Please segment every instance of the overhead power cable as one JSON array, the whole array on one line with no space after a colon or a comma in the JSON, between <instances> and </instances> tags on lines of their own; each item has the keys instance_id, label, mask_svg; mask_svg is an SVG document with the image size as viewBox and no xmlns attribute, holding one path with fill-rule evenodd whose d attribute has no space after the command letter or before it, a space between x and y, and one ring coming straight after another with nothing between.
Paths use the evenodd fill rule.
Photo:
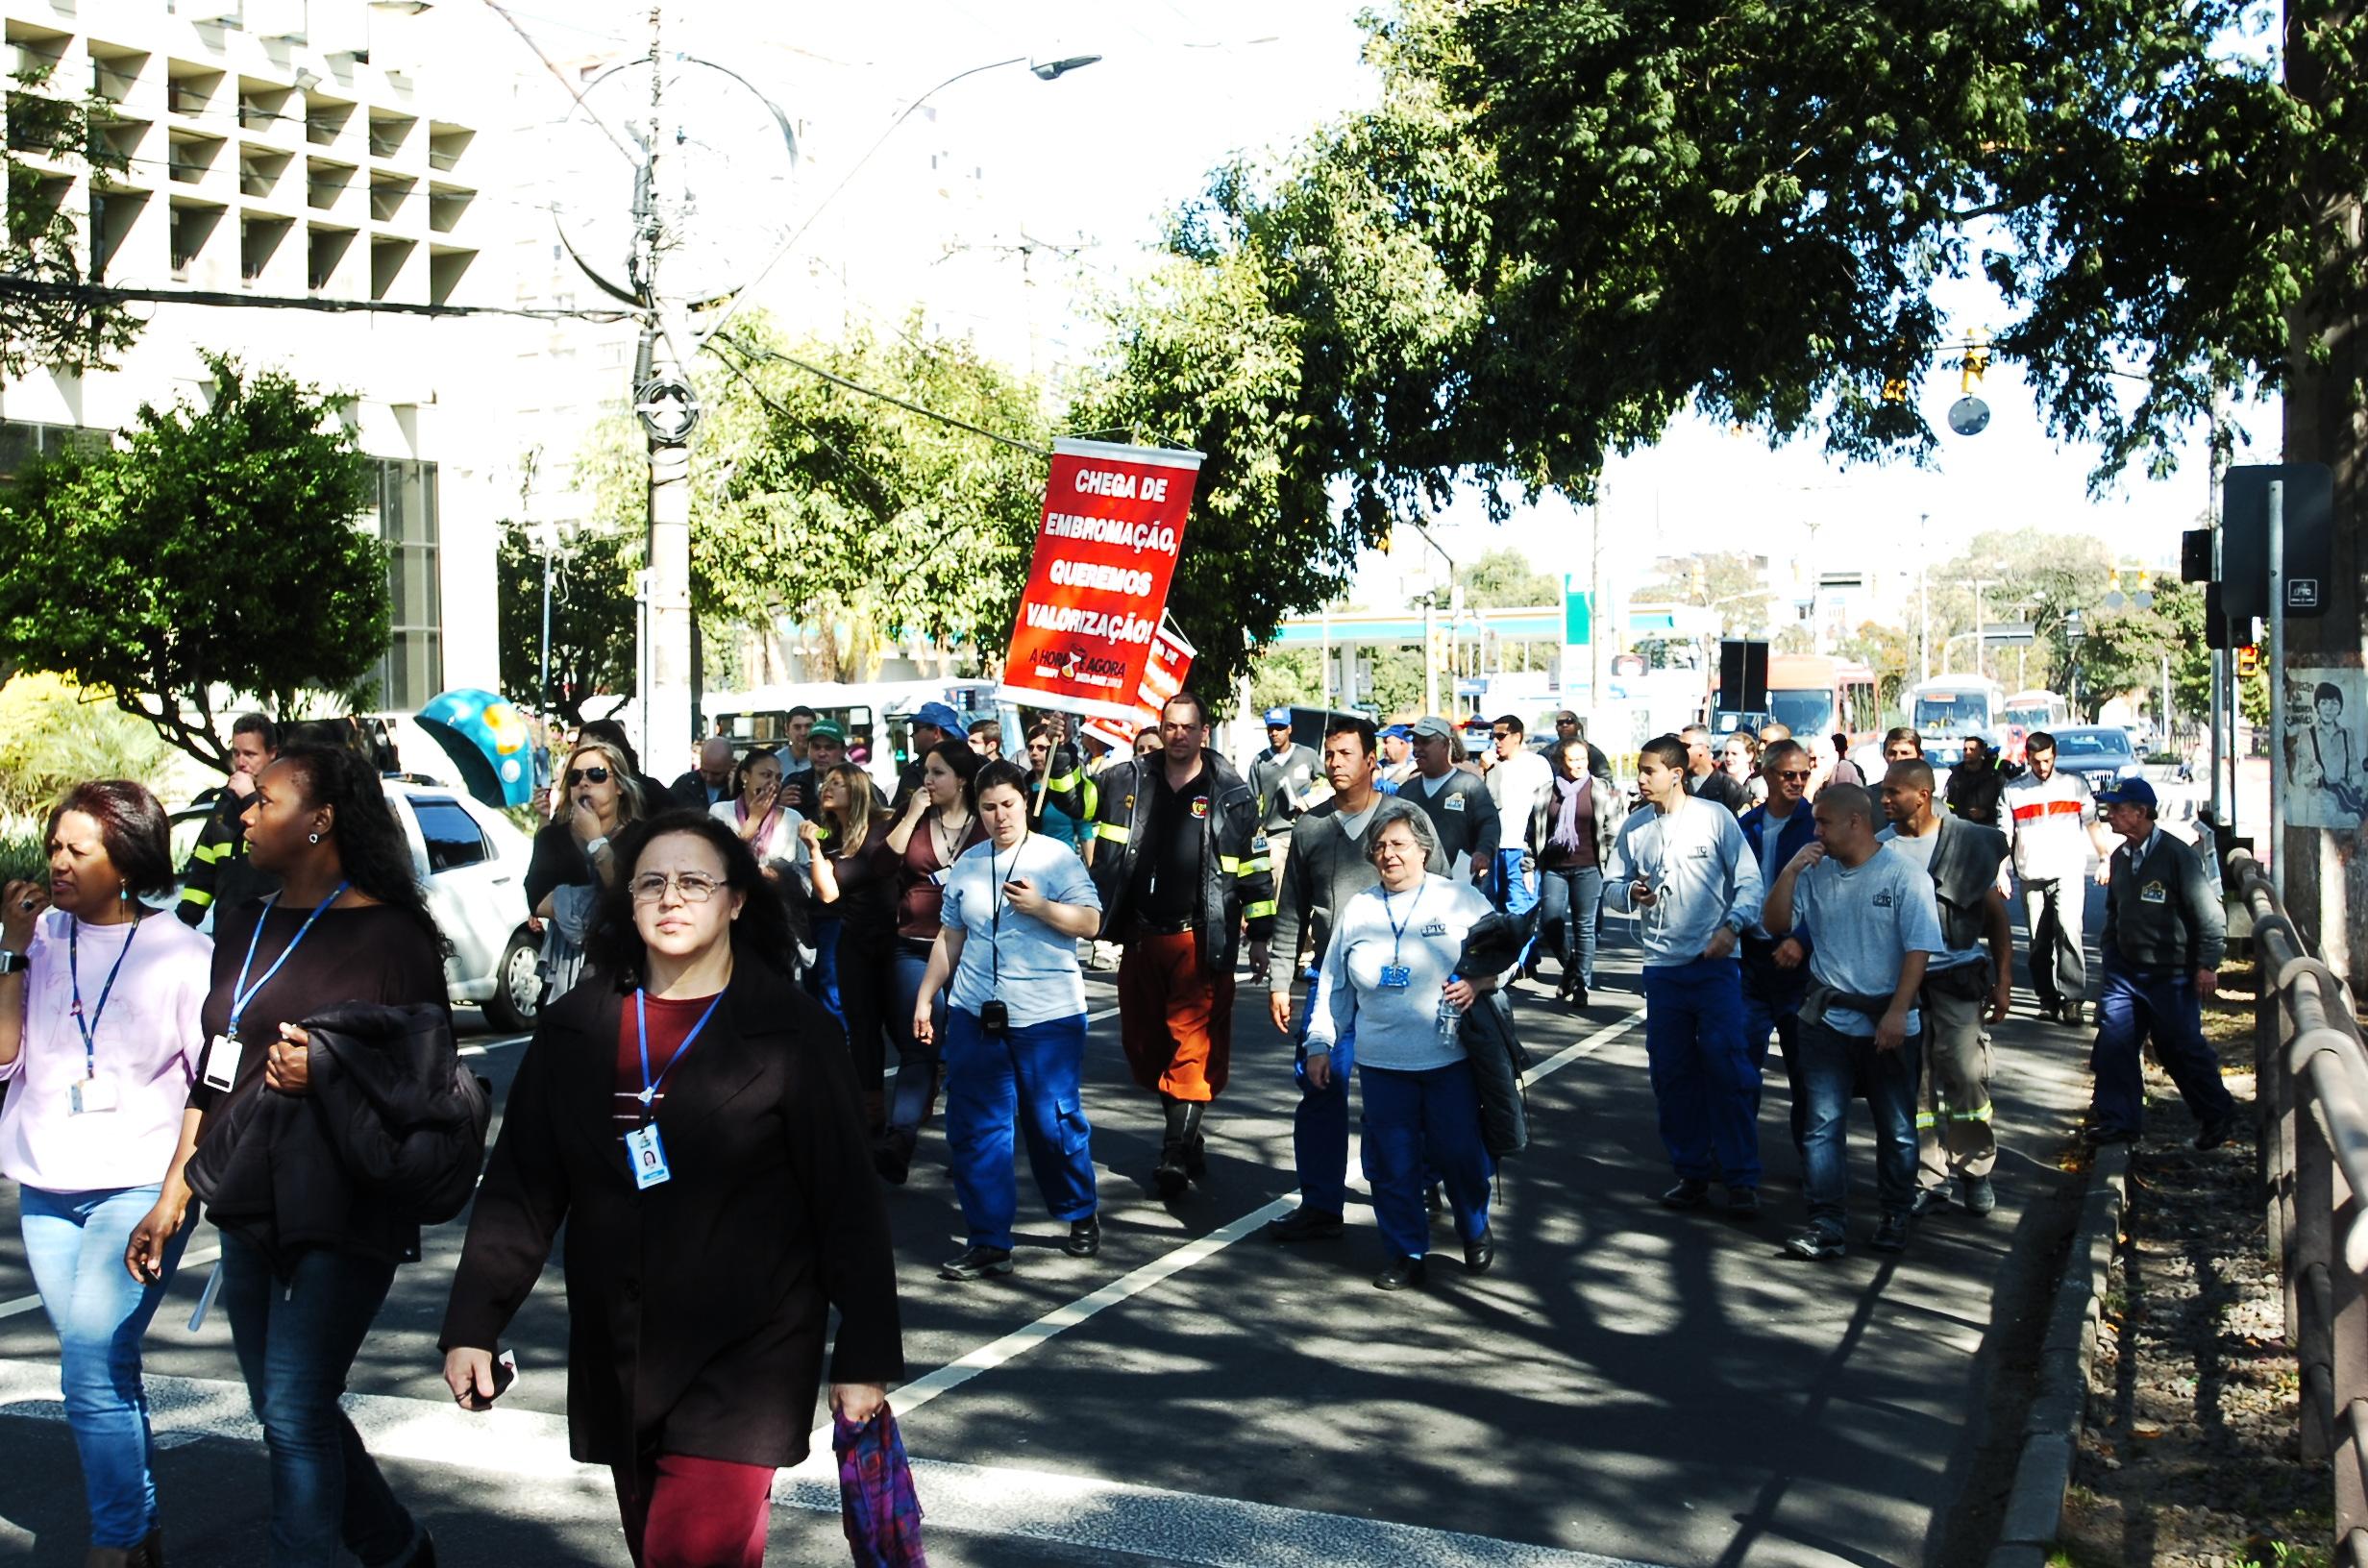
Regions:
<instances>
[{"instance_id":1,"label":"overhead power cable","mask_svg":"<svg viewBox=\"0 0 2368 1568\"><path fill-rule=\"evenodd\" d=\"M728 335L718 335L708 340L728 345L744 356L772 359L846 389L889 404L936 422L973 433L1000 444L1048 458L1052 449L932 409L907 399L868 386L778 351L747 344Z\"/></svg>"}]
</instances>

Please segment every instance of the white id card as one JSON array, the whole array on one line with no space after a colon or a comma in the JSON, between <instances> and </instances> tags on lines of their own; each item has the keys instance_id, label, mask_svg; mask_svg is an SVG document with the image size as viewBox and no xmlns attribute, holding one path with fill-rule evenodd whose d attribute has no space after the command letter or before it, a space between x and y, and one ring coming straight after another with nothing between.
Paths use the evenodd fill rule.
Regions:
<instances>
[{"instance_id":1,"label":"white id card","mask_svg":"<svg viewBox=\"0 0 2368 1568\"><path fill-rule=\"evenodd\" d=\"M646 1189L670 1180L670 1173L658 1127L652 1123L628 1133L625 1141L637 1189Z\"/></svg>"},{"instance_id":2,"label":"white id card","mask_svg":"<svg viewBox=\"0 0 2368 1568\"><path fill-rule=\"evenodd\" d=\"M227 1091L234 1087L241 1052L241 1042L230 1035L216 1035L210 1043L200 1080L209 1087Z\"/></svg>"},{"instance_id":3,"label":"white id card","mask_svg":"<svg viewBox=\"0 0 2368 1568\"><path fill-rule=\"evenodd\" d=\"M73 1084L69 1091L70 1113L76 1115L114 1112L118 1107L117 1088L111 1077L91 1077Z\"/></svg>"}]
</instances>

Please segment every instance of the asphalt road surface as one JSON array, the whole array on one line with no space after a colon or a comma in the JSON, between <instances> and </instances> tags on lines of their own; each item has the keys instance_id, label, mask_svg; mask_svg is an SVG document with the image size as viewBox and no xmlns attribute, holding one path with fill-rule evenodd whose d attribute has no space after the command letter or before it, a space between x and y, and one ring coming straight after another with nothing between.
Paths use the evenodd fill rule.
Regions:
<instances>
[{"instance_id":1,"label":"asphalt road surface","mask_svg":"<svg viewBox=\"0 0 2368 1568\"><path fill-rule=\"evenodd\" d=\"M2049 1238L2068 1182L2056 1162L2085 1096L2085 1037L2019 1013L1996 1033L2000 1209L1989 1219L1934 1218L1896 1259L1863 1249L1875 1213L1865 1113L1853 1121L1853 1252L1838 1264L1791 1262L1777 1244L1803 1218L1775 1062L1762 1115L1767 1213L1755 1225L1656 1206L1670 1176L1656 1135L1630 948L1614 920L1592 1009L1576 1017L1524 984L1517 1011L1533 1055L1532 1147L1504 1166L1495 1212L1497 1268L1470 1277L1443 1217L1427 1288L1391 1296L1369 1286L1383 1250L1359 1198L1341 1240L1283 1250L1257 1230L1292 1205L1289 1048L1265 1019L1265 992L1245 983L1237 1006L1233 1082L1210 1119L1210 1181L1172 1205L1150 1196L1157 1106L1128 1082L1118 1047L1111 976L1093 975L1088 1096L1106 1236L1099 1258L1066 1258L1023 1172L1021 1269L1009 1280L961 1286L934 1277L964 1238L934 1126L908 1186L892 1193L911 1382L891 1396L914 1458L933 1561L950 1568L1048 1564L1455 1565L1938 1563L1949 1556L1952 1506L1984 1457L1981 1410L1995 1347L2039 1310ZM606 1475L568 1461L562 1419L565 1301L555 1264L511 1331L522 1378L490 1418L457 1411L442 1384L434 1336L464 1221L430 1233L424 1262L404 1270L351 1379L355 1418L454 1566L625 1562ZM261 1563L269 1485L221 1314L187 1328L216 1249L211 1228L199 1232L146 1344L165 1529L176 1566ZM78 1469L56 1395L55 1345L24 1267L10 1188L0 1197L0 1561L74 1565L86 1541ZM771 1561L845 1562L826 1455L777 1487ZM501 1091L522 1042L476 1032L466 1041Z\"/></svg>"}]
</instances>

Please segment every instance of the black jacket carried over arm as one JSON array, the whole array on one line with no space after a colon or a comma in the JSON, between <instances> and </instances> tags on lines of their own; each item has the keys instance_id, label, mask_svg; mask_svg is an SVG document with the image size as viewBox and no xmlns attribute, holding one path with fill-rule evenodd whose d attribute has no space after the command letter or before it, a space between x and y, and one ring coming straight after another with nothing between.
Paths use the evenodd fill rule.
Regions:
<instances>
[{"instance_id":1,"label":"black jacket carried over arm","mask_svg":"<svg viewBox=\"0 0 2368 1568\"><path fill-rule=\"evenodd\" d=\"M260 1088L229 1101L190 1160L186 1179L218 1225L259 1244L280 1266L305 1246L350 1246L377 1255L416 1256L418 1223L448 1220L465 1207L479 1173L489 1115L489 1096L481 1082L461 1071L448 1008L438 1003L394 1007L355 1002L306 1017L309 1092L296 1097Z\"/></svg>"},{"instance_id":2,"label":"black jacket carried over arm","mask_svg":"<svg viewBox=\"0 0 2368 1568\"><path fill-rule=\"evenodd\" d=\"M624 1463L661 1439L669 1452L753 1464L794 1465L806 1456L831 1309L840 1311L832 1381L887 1384L903 1376L894 1254L844 1036L828 1013L782 975L744 956L715 1019L672 1070L655 1116L672 1174L667 1183L636 1190L613 1114L620 1021L629 997L593 976L547 1011L511 1088L453 1286L439 1344L492 1349L536 1282L563 1222L570 1325L568 1392L571 1453L585 1463Z\"/></svg>"},{"instance_id":3,"label":"black jacket carried over arm","mask_svg":"<svg viewBox=\"0 0 2368 1568\"><path fill-rule=\"evenodd\" d=\"M1203 973L1228 972L1236 960L1238 929L1246 923L1252 942L1270 937L1275 913L1275 894L1256 796L1246 782L1216 751L1203 749L1200 762L1209 778L1213 808L1202 822L1198 897L1194 928ZM1161 755L1154 753L1123 773L1114 769L1102 781L1092 875L1103 906L1102 939L1123 940L1129 928L1129 905L1137 858L1150 822L1156 780L1150 771L1165 767Z\"/></svg>"}]
</instances>

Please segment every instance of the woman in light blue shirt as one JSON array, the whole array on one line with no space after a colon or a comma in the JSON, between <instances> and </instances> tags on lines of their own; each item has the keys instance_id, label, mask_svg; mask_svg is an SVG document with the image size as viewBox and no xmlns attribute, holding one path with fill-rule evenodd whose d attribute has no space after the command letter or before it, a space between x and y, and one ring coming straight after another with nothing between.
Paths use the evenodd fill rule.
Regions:
<instances>
[{"instance_id":1,"label":"woman in light blue shirt","mask_svg":"<svg viewBox=\"0 0 2368 1568\"><path fill-rule=\"evenodd\" d=\"M1026 774L1000 759L979 769L970 784L971 803L989 839L960 855L946 875L940 930L921 986L913 1020L916 1039L931 1041L936 993L950 981L945 1048L948 1140L970 1245L939 1269L943 1278L964 1282L1011 1272L1017 1196L1012 1149L1015 1121L1025 1139L1032 1172L1052 1216L1071 1224L1064 1251L1080 1258L1098 1253L1100 1238L1088 1124L1081 1103L1081 1078L1087 1034L1086 999L1074 943L1097 933L1100 902L1081 859L1059 840L1028 831Z\"/></svg>"},{"instance_id":2,"label":"woman in light blue shirt","mask_svg":"<svg viewBox=\"0 0 2368 1568\"><path fill-rule=\"evenodd\" d=\"M1486 1272L1495 1256L1488 1211L1492 1164L1483 1134L1478 1086L1460 1036L1461 1014L1498 983L1499 975L1461 976L1456 971L1469 929L1492 911L1488 898L1463 880L1425 873L1439 847L1428 816L1415 812L1393 817L1373 833L1368 848L1381 884L1349 899L1338 919L1321 968L1307 1039L1306 1076L1316 1090L1355 1065L1364 1097L1364 1145L1375 1216L1391 1256L1374 1286L1395 1291L1422 1282L1429 1226L1425 1171L1435 1172L1445 1188L1470 1272Z\"/></svg>"}]
</instances>

